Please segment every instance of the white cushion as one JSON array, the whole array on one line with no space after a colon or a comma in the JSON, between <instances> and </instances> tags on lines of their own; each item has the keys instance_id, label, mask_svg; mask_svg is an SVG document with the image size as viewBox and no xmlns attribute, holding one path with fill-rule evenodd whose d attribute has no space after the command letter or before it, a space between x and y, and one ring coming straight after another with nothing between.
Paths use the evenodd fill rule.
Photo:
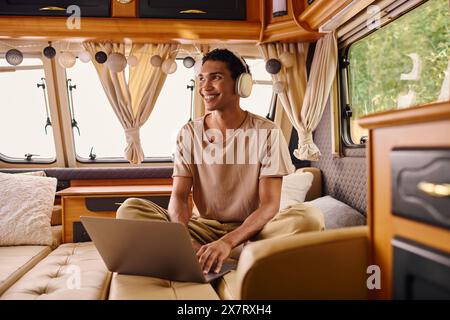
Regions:
<instances>
[{"instance_id":1,"label":"white cushion","mask_svg":"<svg viewBox=\"0 0 450 320\"><path fill-rule=\"evenodd\" d=\"M57 179L53 178L29 175L0 173L0 245L52 245L52 235L50 223L56 189Z\"/></svg>"},{"instance_id":2,"label":"white cushion","mask_svg":"<svg viewBox=\"0 0 450 320\"><path fill-rule=\"evenodd\" d=\"M304 202L306 195L310 188L312 184L313 180L313 174L309 172L296 172L289 175L283 177L281 196L280 205L280 210L295 204Z\"/></svg>"},{"instance_id":3,"label":"white cushion","mask_svg":"<svg viewBox=\"0 0 450 320\"><path fill-rule=\"evenodd\" d=\"M353 208L342 202L330 196L325 196L313 200L308 203L320 209L324 215L325 225L325 229L334 229L355 226L364 225L366 224L366 220L365 216Z\"/></svg>"}]
</instances>

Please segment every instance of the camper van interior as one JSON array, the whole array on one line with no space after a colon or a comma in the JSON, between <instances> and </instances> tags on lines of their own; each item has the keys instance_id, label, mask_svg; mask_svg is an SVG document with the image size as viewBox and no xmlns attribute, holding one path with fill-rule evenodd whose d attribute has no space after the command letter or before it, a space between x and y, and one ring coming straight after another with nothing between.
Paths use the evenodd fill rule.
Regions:
<instances>
[{"instance_id":1,"label":"camper van interior","mask_svg":"<svg viewBox=\"0 0 450 320\"><path fill-rule=\"evenodd\" d=\"M327 300L331 299L376 300L450 299L450 23L449 0L233 0L225 1L73 0L0 0L0 300ZM158 219L186 225L201 269L212 272L227 260L235 263L235 269L210 282L178 281L171 278L118 272L107 263L81 220L83 216L122 219ZM110 238L111 250L122 250L120 262L130 270L130 257L149 252L136 231L128 247L118 241L113 226L101 234L102 243ZM156 243L159 254L172 239L162 235ZM171 274L172 269L157 274Z\"/></svg>"}]
</instances>

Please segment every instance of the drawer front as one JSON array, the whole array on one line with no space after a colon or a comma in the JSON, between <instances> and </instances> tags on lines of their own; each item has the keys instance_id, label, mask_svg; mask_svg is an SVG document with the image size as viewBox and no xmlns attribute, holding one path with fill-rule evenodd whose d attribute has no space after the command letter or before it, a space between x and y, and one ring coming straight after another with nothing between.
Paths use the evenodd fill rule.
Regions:
<instances>
[{"instance_id":1,"label":"drawer front","mask_svg":"<svg viewBox=\"0 0 450 320\"><path fill-rule=\"evenodd\" d=\"M102 198L85 198L85 204L87 209L93 212L104 211L116 211L120 205L129 197L108 197ZM155 195L156 196L149 196L137 197L151 201L163 208L167 209L170 199L170 195L163 195L159 196Z\"/></svg>"},{"instance_id":2,"label":"drawer front","mask_svg":"<svg viewBox=\"0 0 450 320\"><path fill-rule=\"evenodd\" d=\"M86 237L84 227L79 223L81 215L82 216L115 217L118 206L131 196L124 197L64 197L63 211L63 226L64 242L76 242L89 241L89 237ZM168 208L168 203L170 199L170 194L166 195L156 195L139 197L153 202L164 208Z\"/></svg>"},{"instance_id":3,"label":"drawer front","mask_svg":"<svg viewBox=\"0 0 450 320\"><path fill-rule=\"evenodd\" d=\"M110 0L31 0L27 1L19 0L0 0L0 15L45 16L70 16L74 13L72 12L67 13L66 8L72 5L76 5L80 7L81 12L81 16L90 17L110 17ZM57 8L61 8L58 10L54 10Z\"/></svg>"},{"instance_id":4,"label":"drawer front","mask_svg":"<svg viewBox=\"0 0 450 320\"><path fill-rule=\"evenodd\" d=\"M393 271L393 299L450 299L450 255L401 238L395 238L392 242L394 256Z\"/></svg>"},{"instance_id":5,"label":"drawer front","mask_svg":"<svg viewBox=\"0 0 450 320\"><path fill-rule=\"evenodd\" d=\"M90 210L86 207L86 198L82 197L63 197L63 240L65 243L74 241L73 235L74 233L73 226L74 222L78 222L80 220L80 216L88 216L111 217L115 217L116 213L116 210L106 211L100 211L94 212Z\"/></svg>"},{"instance_id":6,"label":"drawer front","mask_svg":"<svg viewBox=\"0 0 450 320\"><path fill-rule=\"evenodd\" d=\"M450 229L450 197L447 193L450 185L450 149L430 149L428 150L395 150L391 152L390 156L392 172L392 214Z\"/></svg>"},{"instance_id":7,"label":"drawer front","mask_svg":"<svg viewBox=\"0 0 450 320\"><path fill-rule=\"evenodd\" d=\"M209 1L199 0L141 0L139 3L139 16L146 18L163 18L186 19L210 19L233 20L246 20L246 0Z\"/></svg>"}]
</instances>

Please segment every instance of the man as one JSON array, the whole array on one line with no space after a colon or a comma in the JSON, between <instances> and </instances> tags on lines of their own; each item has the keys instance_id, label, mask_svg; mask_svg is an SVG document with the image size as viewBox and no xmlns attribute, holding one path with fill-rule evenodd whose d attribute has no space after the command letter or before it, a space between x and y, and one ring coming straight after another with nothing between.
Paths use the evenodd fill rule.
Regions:
<instances>
[{"instance_id":1,"label":"man","mask_svg":"<svg viewBox=\"0 0 450 320\"><path fill-rule=\"evenodd\" d=\"M320 211L310 206L304 206L302 211L290 209L282 210L278 215L283 176L294 172L287 145L280 131L273 122L243 110L240 106L240 97L236 91L236 81L242 73L248 72L248 68L244 61L227 49L215 49L204 56L201 71L198 77L198 90L203 99L208 114L185 125L178 135L173 178L173 189L167 211L146 200L130 198L119 208L117 214L117 218L152 219L163 220L181 223L187 226L204 273L211 271L219 272L224 261L230 254L232 249L250 240L256 240L288 235L308 231L318 231L323 229L323 218ZM195 211L194 216L189 207L188 200L192 188Z\"/></svg>"}]
</instances>

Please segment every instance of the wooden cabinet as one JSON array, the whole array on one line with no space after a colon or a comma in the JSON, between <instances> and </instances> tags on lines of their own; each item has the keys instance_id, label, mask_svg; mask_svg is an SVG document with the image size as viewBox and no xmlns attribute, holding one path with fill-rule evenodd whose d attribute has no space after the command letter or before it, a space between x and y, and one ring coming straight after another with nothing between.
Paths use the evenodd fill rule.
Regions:
<instances>
[{"instance_id":1,"label":"wooden cabinet","mask_svg":"<svg viewBox=\"0 0 450 320\"><path fill-rule=\"evenodd\" d=\"M34 16L68 16L72 15L73 11L66 12L69 6L75 5L79 7L81 16L88 17L110 17L110 0L30 0L26 1L20 0L0 0L0 15Z\"/></svg>"},{"instance_id":2,"label":"wooden cabinet","mask_svg":"<svg viewBox=\"0 0 450 320\"><path fill-rule=\"evenodd\" d=\"M450 282L450 229L448 225L450 201L449 196L436 197L425 194L420 186L421 182L437 185L450 184L447 180L450 169L450 157L446 156L450 150L450 101L430 105L386 112L365 117L358 122L363 127L369 129L368 158L368 222L370 230L372 258L372 263L378 265L381 271L381 289L371 291L375 299L408 298L431 298L444 297L449 288L445 284ZM414 204L409 206L404 204L405 198L407 203Z\"/></svg>"},{"instance_id":3,"label":"wooden cabinet","mask_svg":"<svg viewBox=\"0 0 450 320\"><path fill-rule=\"evenodd\" d=\"M230 20L246 20L246 0L209 1L199 0L139 0L139 16L146 18L161 18L184 19L207 19Z\"/></svg>"},{"instance_id":4,"label":"wooden cabinet","mask_svg":"<svg viewBox=\"0 0 450 320\"><path fill-rule=\"evenodd\" d=\"M314 41L322 37L322 34L311 28L306 22L299 19L300 14L305 11L306 5L306 0L299 1L293 0L286 0L287 15L273 17L273 10L272 1L262 1L261 10L262 27L260 35L260 42L268 42L283 41L287 42L300 41Z\"/></svg>"},{"instance_id":5,"label":"wooden cabinet","mask_svg":"<svg viewBox=\"0 0 450 320\"><path fill-rule=\"evenodd\" d=\"M74 242L86 240L86 234L83 234L84 230L79 222L81 216L115 217L117 209L123 201L130 197L137 197L146 199L154 202L162 207L167 207L172 189L172 185L139 185L129 186L83 186L71 187L60 191L56 194L61 196L63 233L63 242ZM74 230L79 232L74 238Z\"/></svg>"},{"instance_id":6,"label":"wooden cabinet","mask_svg":"<svg viewBox=\"0 0 450 320\"><path fill-rule=\"evenodd\" d=\"M242 20L192 19L181 19L141 18L137 17L139 6L137 0L132 1L131 3L123 4L110 0L112 5L112 18L83 17L80 28L68 29L66 23L66 17L34 17L0 16L0 30L3 37L26 39L44 38L49 41L55 41L73 39L80 41L92 40L99 41L123 42L126 37L136 43L170 42L179 43L224 43L258 43L261 28L260 19L260 0L246 0L246 19Z\"/></svg>"}]
</instances>

